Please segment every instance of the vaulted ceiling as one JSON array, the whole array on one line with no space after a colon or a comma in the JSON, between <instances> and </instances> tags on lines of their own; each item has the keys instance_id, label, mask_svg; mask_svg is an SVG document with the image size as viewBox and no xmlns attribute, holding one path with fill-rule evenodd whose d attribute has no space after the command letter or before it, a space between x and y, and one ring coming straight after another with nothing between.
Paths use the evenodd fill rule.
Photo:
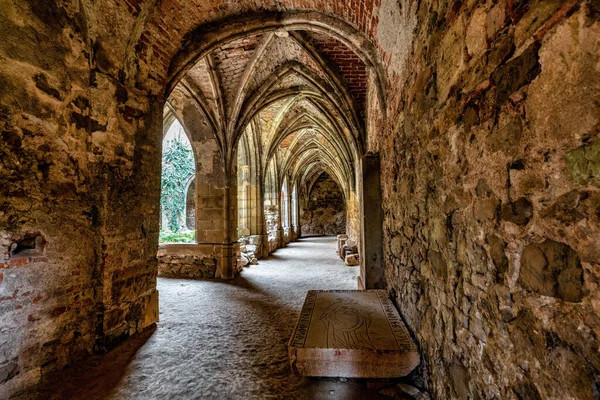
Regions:
<instances>
[{"instance_id":1,"label":"vaulted ceiling","mask_svg":"<svg viewBox=\"0 0 600 400\"><path fill-rule=\"evenodd\" d=\"M292 179L305 182L325 170L345 189L353 187L355 166L360 153L365 129L366 102L369 68L354 50L332 36L314 31L277 29L273 31L242 35L223 43L199 59L180 79L172 93L185 92L194 99L220 143L226 160L233 165L237 145L241 137L250 129L256 138L256 146L261 155L261 173L265 172L270 162L276 163L281 175L288 174Z\"/></svg>"}]
</instances>

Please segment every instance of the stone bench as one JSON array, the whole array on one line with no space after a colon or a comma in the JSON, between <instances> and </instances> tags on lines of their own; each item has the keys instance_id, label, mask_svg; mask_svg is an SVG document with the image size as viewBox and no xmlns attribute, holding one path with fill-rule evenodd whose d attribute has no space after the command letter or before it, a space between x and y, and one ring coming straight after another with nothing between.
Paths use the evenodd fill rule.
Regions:
<instances>
[{"instance_id":1,"label":"stone bench","mask_svg":"<svg viewBox=\"0 0 600 400\"><path fill-rule=\"evenodd\" d=\"M356 290L334 290L332 291L309 291L296 326L289 342L288 348L292 370L306 376L344 377L353 378L390 378L406 376L419 364L420 359L418 351L398 313L385 291L381 290L360 291Z\"/></svg>"}]
</instances>

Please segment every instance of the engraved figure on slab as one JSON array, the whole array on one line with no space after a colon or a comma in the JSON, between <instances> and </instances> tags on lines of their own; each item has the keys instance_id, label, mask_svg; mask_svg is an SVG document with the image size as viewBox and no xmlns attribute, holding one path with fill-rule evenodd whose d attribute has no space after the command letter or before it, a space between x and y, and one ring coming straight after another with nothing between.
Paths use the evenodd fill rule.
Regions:
<instances>
[{"instance_id":1,"label":"engraved figure on slab","mask_svg":"<svg viewBox=\"0 0 600 400\"><path fill-rule=\"evenodd\" d=\"M371 324L371 318L367 315L362 314L358 309L352 300L342 299L338 299L323 310L320 320L325 324L327 331L327 348L334 348L361 349L376 349L371 340L368 331Z\"/></svg>"}]
</instances>

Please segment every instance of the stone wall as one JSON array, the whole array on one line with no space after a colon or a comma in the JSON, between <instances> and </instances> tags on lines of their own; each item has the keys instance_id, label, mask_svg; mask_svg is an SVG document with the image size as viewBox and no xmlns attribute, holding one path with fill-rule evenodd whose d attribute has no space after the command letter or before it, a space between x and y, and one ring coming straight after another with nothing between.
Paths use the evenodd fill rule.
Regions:
<instances>
[{"instance_id":1,"label":"stone wall","mask_svg":"<svg viewBox=\"0 0 600 400\"><path fill-rule=\"evenodd\" d=\"M423 350L426 380L436 398L592 398L598 394L600 293L596 285L600 277L598 119L600 103L598 62L599 12L596 1L557 0L435 1L390 0L361 2L357 7L325 0L221 2L145 1L16 0L0 4L0 135L0 398L30 384L92 352L104 350L153 323L158 318L156 285L162 118L167 71L188 60L185 55L170 63L195 26L253 9L310 9L340 16L363 31L378 46L390 79L386 115L369 112L368 150L381 152L386 281ZM216 141L207 129L194 141L202 151L197 205L203 209L199 240L224 243L219 252L227 259L235 258L235 226L222 227L222 220L235 221L236 188L227 184ZM202 125L202 115L184 95L177 110L189 127ZM380 100L369 97L370 106Z\"/></svg>"},{"instance_id":2,"label":"stone wall","mask_svg":"<svg viewBox=\"0 0 600 400\"><path fill-rule=\"evenodd\" d=\"M302 209L300 219L302 235L312 235L316 234L333 235L344 233L346 229L346 217L343 194L335 181L324 171L316 181L308 197L306 208Z\"/></svg>"},{"instance_id":3,"label":"stone wall","mask_svg":"<svg viewBox=\"0 0 600 400\"><path fill-rule=\"evenodd\" d=\"M513 399L594 399L599 395L600 347L600 216L599 128L600 106L600 30L598 2L581 1L500 1L480 2L420 2L418 8L403 0L399 14L411 31L405 33L407 49L397 65L412 65L393 80L387 120L381 138L385 273L387 284L423 351L425 368L421 367L436 398Z\"/></svg>"},{"instance_id":4,"label":"stone wall","mask_svg":"<svg viewBox=\"0 0 600 400\"><path fill-rule=\"evenodd\" d=\"M111 49L97 39L98 26L92 29L88 10L78 1L3 2L0 8L0 29L3 39L0 46L0 191L0 339L0 398L20 388L37 383L49 373L93 352L103 350L154 322L158 318L156 284L160 174L161 121L162 105L160 100L126 83L124 77L112 63ZM128 29L128 18L123 18L118 28ZM104 17L119 9L115 8L100 14Z\"/></svg>"},{"instance_id":5,"label":"stone wall","mask_svg":"<svg viewBox=\"0 0 600 400\"><path fill-rule=\"evenodd\" d=\"M208 279L215 278L217 263L217 258L214 254L215 250L212 246L208 246L193 244L169 244L165 245L161 245L157 254L158 262L158 276L172 278L197 279Z\"/></svg>"},{"instance_id":6,"label":"stone wall","mask_svg":"<svg viewBox=\"0 0 600 400\"><path fill-rule=\"evenodd\" d=\"M360 211L358 197L354 191L350 191L349 197L345 203L346 209L346 228L345 232L351 240L357 243L361 242L360 241Z\"/></svg>"}]
</instances>

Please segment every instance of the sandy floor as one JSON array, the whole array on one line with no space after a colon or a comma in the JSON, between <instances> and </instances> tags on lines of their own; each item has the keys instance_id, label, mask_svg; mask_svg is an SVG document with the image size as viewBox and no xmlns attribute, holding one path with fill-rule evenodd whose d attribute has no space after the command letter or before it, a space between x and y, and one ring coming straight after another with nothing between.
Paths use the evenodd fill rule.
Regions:
<instances>
[{"instance_id":1,"label":"sandy floor","mask_svg":"<svg viewBox=\"0 0 600 400\"><path fill-rule=\"evenodd\" d=\"M65 399L199 399L348 399L379 398L367 394L366 383L354 380L303 378L290 374L286 345L308 289L356 289L358 267L346 267L335 254L335 239L330 237L304 239L278 251L267 260L261 260L259 265L246 267L240 276L231 281L202 281L159 279L158 286L160 297L160 321L156 329L127 342L105 355L93 357L61 376L61 382L38 398Z\"/></svg>"}]
</instances>

